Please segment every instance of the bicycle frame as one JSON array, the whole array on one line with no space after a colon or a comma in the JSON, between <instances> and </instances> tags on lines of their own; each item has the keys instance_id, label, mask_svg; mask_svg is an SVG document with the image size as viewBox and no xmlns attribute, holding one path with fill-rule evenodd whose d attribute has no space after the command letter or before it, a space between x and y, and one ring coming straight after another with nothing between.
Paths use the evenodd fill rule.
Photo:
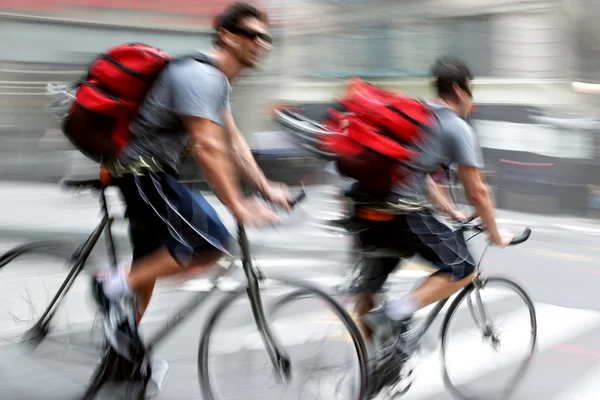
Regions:
<instances>
[{"instance_id":1,"label":"bicycle frame","mask_svg":"<svg viewBox=\"0 0 600 400\"><path fill-rule=\"evenodd\" d=\"M238 240L241 251L242 268L246 277L246 281L247 291L256 325L275 369L278 373L278 378L286 379L289 375L290 369L290 361L282 347L275 339L267 323L262 304L262 299L260 295L259 284L264 278L262 274L256 266L254 266L251 259L250 248L245 229L243 225L238 224ZM217 280L225 275L233 269L228 267L224 272L218 275L214 281L214 286L207 292L199 293L191 298L172 318L168 320L160 330L150 338L146 347L147 351L151 352L153 348L166 338L178 325L190 315L212 294L217 290Z\"/></svg>"},{"instance_id":2,"label":"bicycle frame","mask_svg":"<svg viewBox=\"0 0 600 400\"><path fill-rule=\"evenodd\" d=\"M38 344L45 338L49 331L49 325L57 309L79 275L83 271L85 264L101 235L105 234L107 248L112 270L117 267L117 249L111 229L115 218L110 216L104 187L100 191L100 199L102 214L102 218L100 222L88 237L75 251L69 259L73 264L66 278L46 309L33 327L26 332L25 336L29 342ZM279 379L288 379L290 372L290 361L283 348L275 339L267 323L263 309L259 286L264 277L258 268L252 263L249 244L245 229L242 225L238 225L238 241L240 245L243 270L245 275L248 295L256 324ZM201 292L195 295L168 320L161 329L148 340L146 347L148 353L168 336L178 325L195 311L209 296L217 291L218 280L233 270L233 260L229 267L215 276L213 280L213 287L207 292ZM101 364L99 371L106 371ZM102 376L97 376L102 381Z\"/></svg>"},{"instance_id":3,"label":"bicycle frame","mask_svg":"<svg viewBox=\"0 0 600 400\"><path fill-rule=\"evenodd\" d=\"M472 304L471 297L467 297L467 303L476 323L480 322L484 326L488 326L488 320L479 291L485 285L485 280L481 280L481 263L489 244L476 265L474 278L472 282L456 293L456 296L460 296L460 293L472 290L475 295L476 307ZM425 334L452 296L450 296L435 303L434 307L427 315L418 330L421 335ZM372 251L360 251L358 259L354 262L352 270L360 269L366 258L375 257L400 257L401 252L394 253L384 250L376 250ZM452 180L449 168L444 168L449 184ZM356 240L359 231L350 231L350 235ZM452 189L452 185L449 185L449 191L454 203L455 197ZM466 239L467 242L482 232L480 231ZM354 206L350 200L350 205L349 209L351 214ZM477 309L479 315L475 315L475 308ZM367 228L361 228L362 231Z\"/></svg>"}]
</instances>

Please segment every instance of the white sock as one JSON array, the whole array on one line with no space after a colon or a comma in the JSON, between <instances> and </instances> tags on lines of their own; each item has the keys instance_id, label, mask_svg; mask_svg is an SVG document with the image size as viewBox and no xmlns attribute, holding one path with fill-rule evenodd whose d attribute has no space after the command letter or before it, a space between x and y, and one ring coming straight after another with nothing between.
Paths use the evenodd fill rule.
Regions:
<instances>
[{"instance_id":1,"label":"white sock","mask_svg":"<svg viewBox=\"0 0 600 400\"><path fill-rule=\"evenodd\" d=\"M103 289L106 296L111 300L115 300L125 295L131 295L132 293L131 289L127 286L126 275L125 271L119 270L112 273L109 277L103 284Z\"/></svg>"},{"instance_id":2,"label":"white sock","mask_svg":"<svg viewBox=\"0 0 600 400\"><path fill-rule=\"evenodd\" d=\"M419 301L411 294L409 294L402 298L393 300L387 304L384 310L386 315L393 320L400 321L406 319L414 314L414 313L421 308Z\"/></svg>"}]
</instances>

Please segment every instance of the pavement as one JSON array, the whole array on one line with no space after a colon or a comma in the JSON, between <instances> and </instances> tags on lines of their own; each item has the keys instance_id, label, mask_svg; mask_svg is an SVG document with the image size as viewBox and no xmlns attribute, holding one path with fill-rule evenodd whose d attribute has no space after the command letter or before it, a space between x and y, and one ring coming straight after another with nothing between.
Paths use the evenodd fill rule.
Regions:
<instances>
[{"instance_id":1,"label":"pavement","mask_svg":"<svg viewBox=\"0 0 600 400\"><path fill-rule=\"evenodd\" d=\"M88 191L78 191L62 188L56 184L0 182L0 210L11 210L0 214L0 232L13 233L23 232L27 235L46 239L50 236L88 235L100 221L99 194ZM575 217L539 215L505 210L495 210L498 224L514 228L529 227L536 230L570 232L592 236L600 236L600 221ZM335 197L339 190L333 185L312 186L307 189L308 196L301 206L305 214L316 223L323 219L340 217L339 207L334 206L338 201ZM118 219L124 215L124 207L116 188L109 188L106 192L111 215ZM225 208L212 193L202 193L215 208L227 226L233 231L236 225ZM115 226L115 235L122 237L127 235L126 223L118 220ZM328 209L322 209L323 202L329 205Z\"/></svg>"},{"instance_id":2,"label":"pavement","mask_svg":"<svg viewBox=\"0 0 600 400\"><path fill-rule=\"evenodd\" d=\"M97 199L87 194L75 195L56 186L0 183L0 253L23 241L42 239L64 239L64 248L50 254L16 260L0 271L0 372L0 398L12 400L58 400L80 398L98 357L97 345L101 329L87 291L87 279L77 279L59 309L52 334L35 351L17 343L20 335L56 291L67 273L63 259L99 222ZM505 249L490 248L486 252L483 238L473 238L471 250L477 258L486 254L481 265L486 276L499 275L510 278L525 288L535 305L537 321L537 349L530 368L512 399L524 400L598 400L600 393L600 302L597 293L600 282L598 226L594 221L499 211L497 216L501 226L516 232L527 226L534 230L529 242ZM217 323L217 330L210 340L210 382L219 386L222 399L351 399L356 386L356 364L351 357L352 346L331 313L321 302L308 300L281 309L272 326L294 361L294 382L285 388L273 384L261 340L256 331L247 300L242 296ZM256 263L267 277L281 276L309 281L332 293L346 280L350 264L350 238L318 227L323 219L339 217L342 207L335 197L336 189L328 186L308 187L306 201L277 227L248 231ZM488 311L501 324L503 345L497 353L484 346L463 304L458 319L450 327L446 357L449 374L472 399L500 399L497 388L516 368L530 339L531 327L521 298L492 285L481 292ZM208 314L224 296L244 284L243 275L237 268L231 276L218 282L219 291L210 295L203 307L180 326L172 329L171 335L156 348L156 355L170 365L165 378L155 399L201 399L197 373L198 340ZM202 275L182 281L161 281L142 327L142 336L150 338L181 304L197 295L204 295L212 288L210 279ZM448 400L452 398L444 387L440 372L442 355L439 335L442 318L437 319L427 333L414 384L404 398L410 400ZM408 261L390 277L388 297L402 296L428 275L428 266L418 258ZM291 289L270 279L264 288L264 305L269 309ZM129 256L125 223L116 222L115 231L123 258ZM235 223L214 197L206 195L233 232ZM98 399L127 398L124 386L104 391ZM123 210L116 192L109 192L111 214L122 215ZM92 254L92 265L102 268L108 264L101 247ZM343 306L352 308L350 299L338 298ZM432 308L428 307L417 314L421 318ZM446 305L441 312L442 317L449 311Z\"/></svg>"}]
</instances>

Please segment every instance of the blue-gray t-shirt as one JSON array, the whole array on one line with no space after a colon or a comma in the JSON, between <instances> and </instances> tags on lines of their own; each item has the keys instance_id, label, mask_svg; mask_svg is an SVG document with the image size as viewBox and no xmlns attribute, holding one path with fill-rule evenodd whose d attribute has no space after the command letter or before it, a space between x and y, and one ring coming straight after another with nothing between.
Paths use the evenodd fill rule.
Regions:
<instances>
[{"instance_id":1,"label":"blue-gray t-shirt","mask_svg":"<svg viewBox=\"0 0 600 400\"><path fill-rule=\"evenodd\" d=\"M119 157L119 162L125 167L142 159L148 162L153 159L177 172L181 164L181 158L189 143L189 136L185 130L180 116L190 116L208 119L224 127L224 112L229 109L231 87L225 75L218 69L209 64L189 59L174 62L167 66L156 80L139 110L138 116L131 125L132 137L128 145Z\"/></svg>"},{"instance_id":2,"label":"blue-gray t-shirt","mask_svg":"<svg viewBox=\"0 0 600 400\"><path fill-rule=\"evenodd\" d=\"M482 169L484 165L484 160L477 136L472 127L447 106L427 101L427 103L437 116L438 122L430 132L424 132L424 141L415 147L420 155L408 165L399 165L401 175L406 177L405 181L396 185L392 190L395 195L416 201L424 201L427 196L426 178L444 163L450 162L461 166L472 166Z\"/></svg>"}]
</instances>

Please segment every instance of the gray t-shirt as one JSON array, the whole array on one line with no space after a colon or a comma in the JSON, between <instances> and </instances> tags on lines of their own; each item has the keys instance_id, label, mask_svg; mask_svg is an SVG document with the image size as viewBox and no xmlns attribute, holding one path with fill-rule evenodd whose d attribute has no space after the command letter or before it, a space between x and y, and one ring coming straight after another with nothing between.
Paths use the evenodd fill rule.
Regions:
<instances>
[{"instance_id":1,"label":"gray t-shirt","mask_svg":"<svg viewBox=\"0 0 600 400\"><path fill-rule=\"evenodd\" d=\"M191 59L187 59L169 64L156 80L139 110L139 115L131 125L132 137L128 145L119 157L120 164L126 166L139 160L140 156L145 160L154 159L178 172L181 163L180 160L189 143L189 135L186 133L180 117L189 116L204 118L224 126L224 112L229 109L231 87L225 75L218 69L208 64Z\"/></svg>"},{"instance_id":2,"label":"gray t-shirt","mask_svg":"<svg viewBox=\"0 0 600 400\"><path fill-rule=\"evenodd\" d=\"M438 103L427 102L437 116L438 122L429 133L424 133L424 141L415 148L419 153L419 157L407 166L400 164L401 174L407 179L393 188L393 193L402 197L418 201L424 201L427 195L426 182L427 175L432 173L443 164L450 162L464 166L472 166L482 169L484 165L483 155L476 134L470 125L453 111L447 107Z\"/></svg>"}]
</instances>

